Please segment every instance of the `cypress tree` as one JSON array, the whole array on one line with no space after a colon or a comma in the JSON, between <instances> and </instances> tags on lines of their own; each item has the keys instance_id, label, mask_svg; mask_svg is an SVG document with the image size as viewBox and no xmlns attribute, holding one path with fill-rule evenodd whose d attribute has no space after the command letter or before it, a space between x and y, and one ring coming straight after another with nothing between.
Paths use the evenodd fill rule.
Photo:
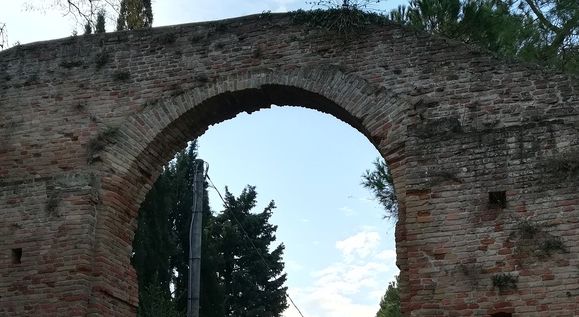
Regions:
<instances>
[{"instance_id":1,"label":"cypress tree","mask_svg":"<svg viewBox=\"0 0 579 317\"><path fill-rule=\"evenodd\" d=\"M105 25L105 12L101 10L101 11L98 12L97 17L97 21L95 27L95 33L104 33L106 32Z\"/></svg>"},{"instance_id":2,"label":"cypress tree","mask_svg":"<svg viewBox=\"0 0 579 317\"><path fill-rule=\"evenodd\" d=\"M175 250L170 234L169 214L173 200L171 177L171 167L168 166L148 193L139 211L138 220L138 225L133 244L134 253L132 259L132 263L137 273L138 278L140 307L138 316L154 316L152 312L145 307L153 307L152 301L171 302L170 287L172 273L169 264L170 259Z\"/></svg>"},{"instance_id":3,"label":"cypress tree","mask_svg":"<svg viewBox=\"0 0 579 317\"><path fill-rule=\"evenodd\" d=\"M150 0L121 0L119 14L117 21L117 31L124 30L130 30L148 28L152 27L153 17L152 9Z\"/></svg>"}]
</instances>

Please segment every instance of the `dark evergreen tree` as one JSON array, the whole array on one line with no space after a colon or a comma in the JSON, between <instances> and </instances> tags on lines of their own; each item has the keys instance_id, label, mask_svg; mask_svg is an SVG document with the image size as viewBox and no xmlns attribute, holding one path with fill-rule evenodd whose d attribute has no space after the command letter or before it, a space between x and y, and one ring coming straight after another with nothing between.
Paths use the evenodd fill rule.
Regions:
<instances>
[{"instance_id":1,"label":"dark evergreen tree","mask_svg":"<svg viewBox=\"0 0 579 317\"><path fill-rule=\"evenodd\" d=\"M214 221L214 216L210 213L205 213L203 221L203 232L201 268L201 272L200 317L221 317L225 316L224 305L224 296L223 287L217 271L218 264L220 261L216 243L212 239L210 232Z\"/></svg>"},{"instance_id":2,"label":"dark evergreen tree","mask_svg":"<svg viewBox=\"0 0 579 317\"><path fill-rule=\"evenodd\" d=\"M117 19L117 31L124 30L130 30L148 28L152 27L153 20L153 16L151 4L151 0L121 0L120 5L119 15Z\"/></svg>"},{"instance_id":3,"label":"dark evergreen tree","mask_svg":"<svg viewBox=\"0 0 579 317\"><path fill-rule=\"evenodd\" d=\"M97 15L97 19L95 27L95 33L104 33L106 32L105 25L105 11L101 10L102 11L99 11Z\"/></svg>"},{"instance_id":4,"label":"dark evergreen tree","mask_svg":"<svg viewBox=\"0 0 579 317\"><path fill-rule=\"evenodd\" d=\"M105 27L105 14L106 14L104 10L102 10L97 13L96 19L96 23L94 25L94 29L95 33L104 33L106 32ZM91 21L87 21L84 27L84 33L85 35L90 34L93 32L93 22Z\"/></svg>"},{"instance_id":5,"label":"dark evergreen tree","mask_svg":"<svg viewBox=\"0 0 579 317\"><path fill-rule=\"evenodd\" d=\"M274 206L273 202L262 212L257 214L249 213L257 201L254 187L248 187L237 200L227 191L226 200L228 208L216 217L210 212L206 189L203 204L203 240L202 247L200 317L216 317L231 316L232 312L237 316L246 317L279 316L286 307L286 289L283 285L286 279L281 258L284 245L280 245L270 253L269 247L274 240L276 227L268 223ZM139 225L134 242L134 255L132 261L138 274L140 301L139 316L159 316L159 311L164 311L163 316L170 316L186 310L187 296L189 233L193 201L192 186L196 148L195 143L177 154L174 160L168 164L150 191L141 207L138 220ZM246 239L240 224L246 229L251 242ZM175 292L170 294L171 285ZM259 249L259 253L255 251L254 246ZM262 262L262 256L267 264Z\"/></svg>"},{"instance_id":6,"label":"dark evergreen tree","mask_svg":"<svg viewBox=\"0 0 579 317\"><path fill-rule=\"evenodd\" d=\"M167 311L166 316L173 316L171 312L182 312L186 311L187 294L188 259L189 241L189 227L192 211L193 198L192 194L193 174L193 165L197 155L195 141L188 148L178 153L173 161L169 162L147 195L139 211L138 226L133 245L134 253L132 262L138 274L140 307L139 316L158 316L159 311ZM209 308L219 311L218 305L210 301L217 296L212 293L219 292L219 286L212 261L212 247L203 243L202 252L202 269L201 302L202 312ZM203 209L204 217L204 226L212 220L205 188ZM170 284L174 288L174 294L170 293ZM220 316L210 314L200 316Z\"/></svg>"},{"instance_id":7,"label":"dark evergreen tree","mask_svg":"<svg viewBox=\"0 0 579 317\"><path fill-rule=\"evenodd\" d=\"M92 28L90 22L87 22L84 27L84 35L87 35L92 33Z\"/></svg>"},{"instance_id":8,"label":"dark evergreen tree","mask_svg":"<svg viewBox=\"0 0 579 317\"><path fill-rule=\"evenodd\" d=\"M153 312L146 309L146 307L155 307L152 301L165 302L171 301L170 286L172 278L172 272L170 266L170 260L175 251L170 232L171 226L169 222L169 215L174 198L172 187L172 168L170 164L159 177L157 181L147 195L139 210L138 225L133 244L134 254L132 258L132 263L137 273L139 288L139 299L141 303L138 316L154 316ZM152 294L146 290L153 290L154 297L146 296Z\"/></svg>"},{"instance_id":9,"label":"dark evergreen tree","mask_svg":"<svg viewBox=\"0 0 579 317\"><path fill-rule=\"evenodd\" d=\"M227 190L225 196L225 210L216 216L209 229L213 241L218 251L218 270L224 293L224 306L225 316L254 317L278 317L287 307L286 293L288 288L284 286L286 275L283 271L284 265L282 258L284 246L280 244L270 252L270 246L275 240L275 233L277 226L270 224L269 220L275 207L273 201L260 213L252 213L251 209L255 207L257 194L254 187L247 186L237 199Z\"/></svg>"},{"instance_id":10,"label":"dark evergreen tree","mask_svg":"<svg viewBox=\"0 0 579 317\"><path fill-rule=\"evenodd\" d=\"M173 299L166 296L166 291L158 284L152 284L139 289L139 298L140 298L137 316L148 317L181 317L184 315L176 309Z\"/></svg>"}]
</instances>

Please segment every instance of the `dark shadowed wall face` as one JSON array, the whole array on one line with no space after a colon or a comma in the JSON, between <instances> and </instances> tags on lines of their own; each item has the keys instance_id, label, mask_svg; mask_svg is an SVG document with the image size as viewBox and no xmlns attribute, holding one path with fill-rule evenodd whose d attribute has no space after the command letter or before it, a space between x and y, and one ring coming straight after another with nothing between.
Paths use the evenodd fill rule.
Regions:
<instances>
[{"instance_id":1,"label":"dark shadowed wall face","mask_svg":"<svg viewBox=\"0 0 579 317\"><path fill-rule=\"evenodd\" d=\"M401 270L402 310L409 316L527 316L549 312L549 316L574 316L579 314L579 155L579 80L529 65L510 64L449 40L433 37L393 25L368 26L355 36L345 37L297 23L288 15L268 15L139 31L92 35L16 47L0 53L0 316L133 316L137 303L136 275L129 262L138 206L165 163L192 138L197 137L212 124L274 104L304 106L334 115L365 134L391 166L401 210L396 230L398 265Z\"/></svg>"}]
</instances>

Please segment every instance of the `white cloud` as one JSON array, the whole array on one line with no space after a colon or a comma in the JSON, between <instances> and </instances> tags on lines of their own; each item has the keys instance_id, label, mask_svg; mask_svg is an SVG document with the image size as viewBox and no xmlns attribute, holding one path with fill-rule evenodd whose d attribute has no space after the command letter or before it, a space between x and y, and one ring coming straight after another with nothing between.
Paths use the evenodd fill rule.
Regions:
<instances>
[{"instance_id":1,"label":"white cloud","mask_svg":"<svg viewBox=\"0 0 579 317\"><path fill-rule=\"evenodd\" d=\"M380 260L387 261L395 261L396 259L396 251L392 249L387 249L378 253L375 257Z\"/></svg>"},{"instance_id":2,"label":"white cloud","mask_svg":"<svg viewBox=\"0 0 579 317\"><path fill-rule=\"evenodd\" d=\"M352 236L336 242L336 248L342 255L340 260L312 273L313 282L310 287L300 288L291 288L289 292L299 306L306 317L374 317L378 308L379 302L387 287L389 281L393 280L398 271L395 265L395 250L382 248L380 234L373 228L368 227ZM282 315L286 317L300 317L295 308L291 307Z\"/></svg>"},{"instance_id":3,"label":"white cloud","mask_svg":"<svg viewBox=\"0 0 579 317\"><path fill-rule=\"evenodd\" d=\"M375 252L380 242L380 236L378 232L372 231L363 231L352 236L340 241L336 241L336 246L341 252L344 257L350 260L352 260L354 256L364 259L374 252Z\"/></svg>"},{"instance_id":4,"label":"white cloud","mask_svg":"<svg viewBox=\"0 0 579 317\"><path fill-rule=\"evenodd\" d=\"M289 9L289 7L294 7L298 1L294 0L275 0L272 2L274 2L276 7L275 11L278 12L287 12Z\"/></svg>"},{"instance_id":5,"label":"white cloud","mask_svg":"<svg viewBox=\"0 0 579 317\"><path fill-rule=\"evenodd\" d=\"M344 206L338 209L343 212L346 216L352 216L356 215L356 212L351 208L347 206Z\"/></svg>"},{"instance_id":6,"label":"white cloud","mask_svg":"<svg viewBox=\"0 0 579 317\"><path fill-rule=\"evenodd\" d=\"M285 263L285 267L286 267L288 271L301 271L306 267L300 263L296 261L290 260L286 260Z\"/></svg>"}]
</instances>

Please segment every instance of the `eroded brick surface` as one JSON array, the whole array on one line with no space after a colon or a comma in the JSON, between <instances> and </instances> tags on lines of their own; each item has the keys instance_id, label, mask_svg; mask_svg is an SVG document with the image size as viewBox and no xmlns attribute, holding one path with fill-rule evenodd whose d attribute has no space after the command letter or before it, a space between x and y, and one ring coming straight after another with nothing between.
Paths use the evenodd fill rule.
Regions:
<instances>
[{"instance_id":1,"label":"eroded brick surface","mask_svg":"<svg viewBox=\"0 0 579 317\"><path fill-rule=\"evenodd\" d=\"M256 111L273 103L304 106L334 115L367 136L391 165L402 210L396 232L398 264L401 270L403 310L407 316L486 316L501 312L519 316L579 316L579 79L527 65L510 64L450 40L428 36L393 25L368 28L346 42L322 30L295 24L288 15L270 15L136 31L85 36L21 46L0 52L0 316L129 316L135 314L137 303L136 277L129 260L138 207L165 162L190 139L198 136L210 126L244 111ZM504 192L505 205L489 203L489 192ZM13 258L16 249L23 249L20 263Z\"/></svg>"}]
</instances>

